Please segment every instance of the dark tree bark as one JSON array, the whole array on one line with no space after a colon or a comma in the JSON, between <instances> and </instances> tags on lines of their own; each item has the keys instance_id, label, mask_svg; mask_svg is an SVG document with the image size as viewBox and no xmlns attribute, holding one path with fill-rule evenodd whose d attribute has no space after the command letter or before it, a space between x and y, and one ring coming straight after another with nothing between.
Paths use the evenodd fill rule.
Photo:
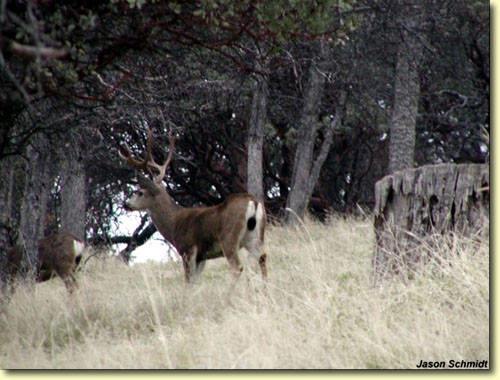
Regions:
<instances>
[{"instance_id":1,"label":"dark tree bark","mask_svg":"<svg viewBox=\"0 0 500 380\"><path fill-rule=\"evenodd\" d=\"M332 143L335 130L337 130L343 116L343 112L346 98L346 94L343 90L339 96L339 103L336 108L334 117L331 121L324 134L324 138L317 156L314 160L311 167L312 167L309 177L307 191L304 198L307 208L307 204L311 197L318 181L321 169L328 155Z\"/></svg>"},{"instance_id":2,"label":"dark tree bark","mask_svg":"<svg viewBox=\"0 0 500 380\"><path fill-rule=\"evenodd\" d=\"M0 246L3 247L8 243L8 233L10 229L11 213L13 198L14 172L15 168L13 159L4 159L0 161L0 227Z\"/></svg>"},{"instance_id":3,"label":"dark tree bark","mask_svg":"<svg viewBox=\"0 0 500 380\"><path fill-rule=\"evenodd\" d=\"M332 141L334 131L340 121L345 101L345 92L340 94L335 116L325 131L322 144L316 157L314 157L314 149L320 125L319 116L321 101L323 96L329 59L328 48L321 41L319 61L312 63L309 69L309 79L305 90L302 114L299 124L299 135L295 155L291 181L291 189L287 198L287 204L286 223L293 223L304 215L320 173L321 168L328 154Z\"/></svg>"},{"instance_id":4,"label":"dark tree bark","mask_svg":"<svg viewBox=\"0 0 500 380\"><path fill-rule=\"evenodd\" d=\"M247 192L255 196L264 202L263 169L262 159L263 155L264 130L267 117L268 81L267 75L256 76L253 92L250 118L248 128L248 133L247 186Z\"/></svg>"},{"instance_id":5,"label":"dark tree bark","mask_svg":"<svg viewBox=\"0 0 500 380\"><path fill-rule=\"evenodd\" d=\"M322 98L325 80L324 76L317 64L313 62L309 69L309 77L304 96L304 103L302 111L302 115L299 122L299 132L292 173L291 184L291 189L288 196L286 206L288 211L286 219L287 223L293 223L296 217L302 218L306 209L308 200L304 198L308 192L309 183L308 182L313 160L314 146L319 125L318 116L320 103Z\"/></svg>"},{"instance_id":6,"label":"dark tree bark","mask_svg":"<svg viewBox=\"0 0 500 380\"><path fill-rule=\"evenodd\" d=\"M49 141L44 135L40 134L35 136L32 143L28 146L26 154L29 160L26 166L26 182L22 205L20 226L21 232L21 245L25 250L25 255L23 265L27 270L34 270L38 269L38 241L43 238L46 218L47 203L52 182L54 167L53 160L51 156Z\"/></svg>"},{"instance_id":7,"label":"dark tree bark","mask_svg":"<svg viewBox=\"0 0 500 380\"><path fill-rule=\"evenodd\" d=\"M83 241L85 241L85 227L87 200L87 179L84 154L82 145L78 137L68 141L65 145L64 150L63 161L61 165L61 230L66 231L71 233Z\"/></svg>"},{"instance_id":8,"label":"dark tree bark","mask_svg":"<svg viewBox=\"0 0 500 380\"><path fill-rule=\"evenodd\" d=\"M128 244L124 249L120 251L119 255L122 260L127 264L129 264L132 257L132 252L137 248L142 245L146 243L157 230L155 225L153 223L149 223L145 228L144 226L149 218L143 218L141 223L134 232L131 237L116 237L113 241L114 243L119 242Z\"/></svg>"},{"instance_id":9,"label":"dark tree bark","mask_svg":"<svg viewBox=\"0 0 500 380\"><path fill-rule=\"evenodd\" d=\"M24 186L24 166L21 159L17 156L11 156L0 160L0 283L6 279L7 257L7 249L18 244L19 224L19 216Z\"/></svg>"},{"instance_id":10,"label":"dark tree bark","mask_svg":"<svg viewBox=\"0 0 500 380\"><path fill-rule=\"evenodd\" d=\"M12 245L11 238L11 218L10 211L11 211L14 170L14 166L11 159L5 159L0 161L0 283L4 284L6 280L7 256L7 248Z\"/></svg>"},{"instance_id":11,"label":"dark tree bark","mask_svg":"<svg viewBox=\"0 0 500 380\"><path fill-rule=\"evenodd\" d=\"M388 173L414 167L416 132L416 125L420 92L419 68L422 52L422 45L418 38L417 29L420 25L422 19L418 6L408 6L402 5L400 6L401 40L398 49L395 77L393 110L390 125L389 166Z\"/></svg>"},{"instance_id":12,"label":"dark tree bark","mask_svg":"<svg viewBox=\"0 0 500 380\"><path fill-rule=\"evenodd\" d=\"M385 177L375 184L375 198L374 221L376 244L373 259L373 279L375 283L386 276L396 274L411 274L418 264L424 262L429 258L419 256L423 250L413 249L425 242L431 248L433 243L432 235L454 232L466 235L481 233L489 235L489 164L440 164L399 171Z\"/></svg>"}]
</instances>

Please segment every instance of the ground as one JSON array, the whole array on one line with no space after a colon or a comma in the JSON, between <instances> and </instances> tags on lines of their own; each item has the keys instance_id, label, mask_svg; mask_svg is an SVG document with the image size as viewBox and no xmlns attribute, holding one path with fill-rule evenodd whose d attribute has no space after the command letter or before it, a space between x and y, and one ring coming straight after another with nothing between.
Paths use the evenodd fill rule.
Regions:
<instances>
[{"instance_id":1,"label":"ground","mask_svg":"<svg viewBox=\"0 0 500 380\"><path fill-rule=\"evenodd\" d=\"M78 275L79 289L70 296L59 279L36 285L20 285L9 302L0 303L0 368L111 368L115 369L148 368L325 368L329 369L414 368L422 361L435 362L489 360L489 239L476 240L450 236L440 244L447 259L438 264L431 262L410 281L394 278L374 287L371 281L371 263L374 241L372 218L348 218L332 216L326 225L309 220L295 227L269 226L266 237L266 249L269 259L269 280L264 284L256 260L242 257L245 269L237 284L233 285L229 266L224 259L210 260L197 283L186 286L180 262L138 264L128 267L116 259L91 259Z\"/></svg>"}]
</instances>

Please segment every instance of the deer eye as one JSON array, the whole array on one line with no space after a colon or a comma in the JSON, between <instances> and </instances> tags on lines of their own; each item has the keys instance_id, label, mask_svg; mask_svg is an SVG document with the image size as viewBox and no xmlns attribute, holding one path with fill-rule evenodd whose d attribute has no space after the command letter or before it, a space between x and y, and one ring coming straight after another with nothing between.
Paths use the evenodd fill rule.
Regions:
<instances>
[{"instance_id":1,"label":"deer eye","mask_svg":"<svg viewBox=\"0 0 500 380\"><path fill-rule=\"evenodd\" d=\"M142 190L137 190L136 193L138 196L143 196L144 195L144 191Z\"/></svg>"}]
</instances>

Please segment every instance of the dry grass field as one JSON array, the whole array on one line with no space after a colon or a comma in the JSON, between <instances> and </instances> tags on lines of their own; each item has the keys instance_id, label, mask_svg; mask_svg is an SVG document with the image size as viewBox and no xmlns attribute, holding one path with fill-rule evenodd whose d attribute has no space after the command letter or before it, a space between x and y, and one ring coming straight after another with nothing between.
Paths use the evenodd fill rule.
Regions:
<instances>
[{"instance_id":1,"label":"dry grass field","mask_svg":"<svg viewBox=\"0 0 500 380\"><path fill-rule=\"evenodd\" d=\"M489 243L487 239L479 242L461 238L450 238L442 243L443 254L450 257L440 265L430 263L410 281L390 280L375 288L371 284L371 258L374 241L371 219L332 217L327 225L309 221L295 228L269 227L266 238L266 248L269 258L269 280L266 286L262 281L257 263L244 257L245 271L239 282L233 286L228 265L223 258L208 262L198 282L187 287L184 283L182 266L179 262L138 264L128 267L114 259L91 259L77 276L80 287L71 297L59 279L34 286L20 285L9 303L3 302L0 307L0 368L159 369L169 368L324 369L414 368L422 361L489 360Z\"/></svg>"}]
</instances>

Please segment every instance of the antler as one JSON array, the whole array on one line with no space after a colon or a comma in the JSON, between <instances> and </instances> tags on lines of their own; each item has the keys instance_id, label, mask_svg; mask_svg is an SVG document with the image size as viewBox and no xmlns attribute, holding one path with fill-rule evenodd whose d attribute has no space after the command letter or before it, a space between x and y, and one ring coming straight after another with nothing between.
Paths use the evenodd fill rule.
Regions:
<instances>
[{"instance_id":1,"label":"antler","mask_svg":"<svg viewBox=\"0 0 500 380\"><path fill-rule=\"evenodd\" d=\"M129 146L125 143L123 143L123 146L118 149L118 153L121 159L123 159L126 163L135 168L144 170L148 170L147 163L148 162L144 159L145 160L140 160L132 156L132 154ZM122 153L122 149L126 153L124 154Z\"/></svg>"},{"instance_id":2,"label":"antler","mask_svg":"<svg viewBox=\"0 0 500 380\"><path fill-rule=\"evenodd\" d=\"M153 178L155 183L161 183L168 167L173 157L174 146L175 144L175 139L170 132L168 137L169 141L169 153L167 158L165 162L161 165L156 162L153 157L151 151L152 132L150 129L148 135L147 148L147 166L152 168L156 168L158 171L158 175ZM147 170L151 173L149 169Z\"/></svg>"},{"instance_id":3,"label":"antler","mask_svg":"<svg viewBox=\"0 0 500 380\"><path fill-rule=\"evenodd\" d=\"M132 156L131 151L128 145L124 144L123 148L126 154L123 154L119 149L119 154L122 159L130 165L136 168L147 171L151 176L154 182L158 184L161 183L165 175L167 169L172 159L175 143L175 139L171 133L169 133L169 153L165 162L161 165L156 162L153 157L152 152L153 131L149 128L148 133L148 137L146 143L146 155L143 160L139 160ZM158 174L154 176L150 168L154 168L158 170Z\"/></svg>"}]
</instances>

